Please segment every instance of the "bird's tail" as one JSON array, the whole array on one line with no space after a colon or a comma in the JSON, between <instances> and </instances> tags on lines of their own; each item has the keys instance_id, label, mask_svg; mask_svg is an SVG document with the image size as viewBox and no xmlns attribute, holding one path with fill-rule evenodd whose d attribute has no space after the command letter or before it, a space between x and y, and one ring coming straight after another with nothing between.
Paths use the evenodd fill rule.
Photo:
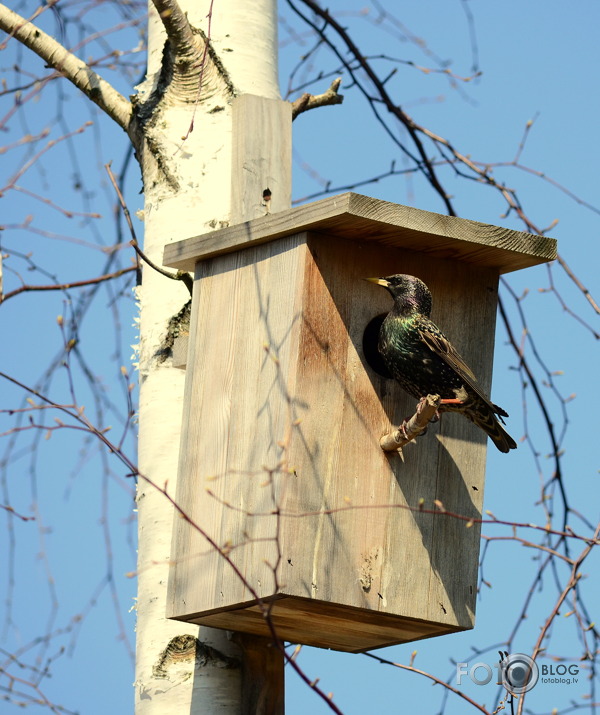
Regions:
<instances>
[{"instance_id":1,"label":"bird's tail","mask_svg":"<svg viewBox=\"0 0 600 715\"><path fill-rule=\"evenodd\" d=\"M504 417L508 417L509 415L504 409L493 403L489 403L491 404L496 415L499 416L500 420L503 425L505 422L503 418Z\"/></svg>"},{"instance_id":2,"label":"bird's tail","mask_svg":"<svg viewBox=\"0 0 600 715\"><path fill-rule=\"evenodd\" d=\"M480 409L474 410L468 410L465 414L479 427L487 433L500 452L507 453L512 449L516 449L517 445L513 438L510 436L502 426L492 410L486 408L483 404ZM502 409L499 413L508 416Z\"/></svg>"}]
</instances>

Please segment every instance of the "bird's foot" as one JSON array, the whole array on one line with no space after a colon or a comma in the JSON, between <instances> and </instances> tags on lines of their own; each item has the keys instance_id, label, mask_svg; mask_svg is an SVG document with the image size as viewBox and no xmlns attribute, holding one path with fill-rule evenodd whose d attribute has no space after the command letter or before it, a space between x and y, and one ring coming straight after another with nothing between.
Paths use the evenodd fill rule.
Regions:
<instances>
[{"instance_id":1,"label":"bird's foot","mask_svg":"<svg viewBox=\"0 0 600 715\"><path fill-rule=\"evenodd\" d=\"M401 450L404 445L424 432L432 419L439 405L440 400L439 395L428 395L421 400L417 406L415 414L408 420L403 420L401 424L396 429L382 437L380 441L380 446L384 451L389 452Z\"/></svg>"},{"instance_id":2,"label":"bird's foot","mask_svg":"<svg viewBox=\"0 0 600 715\"><path fill-rule=\"evenodd\" d=\"M466 401L457 397L458 398L446 398L440 399L440 407L444 405L465 405ZM433 419L430 421L435 422L441 420L441 413L438 409L435 414Z\"/></svg>"},{"instance_id":3,"label":"bird's foot","mask_svg":"<svg viewBox=\"0 0 600 715\"><path fill-rule=\"evenodd\" d=\"M416 415L420 415L423 411L430 403L430 396L425 396L420 399L416 407ZM433 423L439 421L440 417L440 412L436 409L435 413L433 415L428 422ZM445 400L440 400L439 403L441 404ZM423 431L423 434L426 433L426 427Z\"/></svg>"},{"instance_id":4,"label":"bird's foot","mask_svg":"<svg viewBox=\"0 0 600 715\"><path fill-rule=\"evenodd\" d=\"M398 430L402 436L407 442L412 440L415 436L414 433L411 437L412 430L411 419L409 418L403 420L401 424L398 426ZM419 434L425 434L428 428L424 428ZM416 413L419 414L419 412Z\"/></svg>"},{"instance_id":5,"label":"bird's foot","mask_svg":"<svg viewBox=\"0 0 600 715\"><path fill-rule=\"evenodd\" d=\"M412 438L409 434L407 430L411 428L411 420L415 421L414 420L414 416L405 418L398 427L398 429L407 441ZM428 398L423 396L419 401L416 407L415 412L415 416L420 416L424 409L428 403ZM422 434L426 434L426 428L422 429ZM430 421L436 421L434 418Z\"/></svg>"}]
</instances>

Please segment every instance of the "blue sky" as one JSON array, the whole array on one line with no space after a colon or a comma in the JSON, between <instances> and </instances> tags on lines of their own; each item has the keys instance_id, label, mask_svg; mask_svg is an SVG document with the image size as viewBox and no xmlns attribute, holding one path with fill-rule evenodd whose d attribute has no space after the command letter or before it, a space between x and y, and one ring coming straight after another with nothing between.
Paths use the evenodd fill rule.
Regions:
<instances>
[{"instance_id":1,"label":"blue sky","mask_svg":"<svg viewBox=\"0 0 600 715\"><path fill-rule=\"evenodd\" d=\"M522 165L550 178L590 205L599 206L597 170L600 150L595 131L599 109L596 74L600 51L596 39L600 10L591 0L574 3L509 0L503 4L433 0L388 7L405 26L401 32L391 21L381 22L374 4L333 0L327 7L349 30L366 55L389 55L433 70L443 62L458 77L482 74L467 83L452 83L447 75L400 64L387 86L414 120L444 137L473 160L493 164L513 160L528 121L534 120L521 156ZM42 680L42 692L71 712L131 712L135 581L125 575L135 569L135 528L131 485L123 468L92 445L89 455L72 433L55 431L49 439L34 429L0 445L3 496L19 513L37 516L35 523L9 519L0 531L1 562L14 561L14 588L5 567L0 586L11 602L0 646L10 653L24 647L20 660L41 669L50 662L53 678ZM23 193L7 192L0 204L2 251L32 253L32 261L65 281L99 274L108 256L100 249L115 242L114 199L102 166L107 162L120 169L127 144L121 132L67 88L64 117L57 112L59 92L53 85L43 110L10 120L0 140L3 145L50 127L49 139L93 121L76 140L63 141L18 182L32 192L50 196L56 204L105 218L67 217ZM130 346L135 340L135 308L129 280L100 290L90 303L76 349L67 354L56 317L63 314L69 338L69 319L78 309L79 293L71 304L61 293L27 294L8 300L0 309L0 328L5 338L0 369L30 386L56 361L68 361L41 384L58 403L69 401L69 368L76 377L76 396L99 421L120 433L128 380L121 375L121 364L131 372ZM551 275L567 305L598 330L598 317L559 268L538 267L506 277L516 295L529 291L522 304L537 347L562 396L577 395L567 406L569 423L564 442L563 468L570 500L593 524L598 521L598 457L595 414L597 342L587 329L562 310L555 295L545 291ZM294 124L294 197L298 201L321 190L325 180L342 187L403 165L397 148L373 121L370 109L343 74L344 104L303 114ZM417 649L415 665L444 679L453 676L453 661L496 661L496 649L478 658L472 652L505 642L532 582L539 551L495 541L485 559L485 577L493 586L482 591L474 631L387 649L380 655L406 664ZM444 691L420 676L378 664L366 657L304 648L298 661L346 713L440 712ZM551 232L564 259L584 284L598 297L598 212L584 207L542 178L512 167L497 167L494 175L516 189L529 215L541 228L559 220ZM543 523L539 483L551 475L550 447L537 409L531 401L527 412L539 460L525 444L508 456L489 449L485 508L508 520ZM506 208L493 190L457 177L447 168L439 170L461 217L522 229L516 216L503 217ZM504 328L498 320L493 396L510 414L509 431L518 439L524 432L521 385ZM442 202L419 177L396 176L358 189L360 193L443 213ZM280 2L281 84L285 94L288 72L314 43L284 2ZM533 713L560 711L590 691L583 676L576 685L538 684L526 700ZM541 622L558 595L552 576L547 574L513 646L529 654ZM573 620L560 616L553 626L550 655L570 659L582 654ZM293 674L287 681L287 714L330 712ZM1 76L14 83L11 66L19 62L38 74L41 66L11 43L0 56ZM10 258L5 265L5 291L19 285L11 266L34 284L53 280L27 268L27 259ZM592 555L583 568L588 606L598 601L597 555ZM5 154L2 186L29 155L27 146ZM464 693L493 709L497 688L464 684ZM0 384L1 408L22 406L23 392L5 381ZM139 66L117 77L109 68L104 72L127 95L141 74ZM129 170L127 200L132 212L142 203L136 166ZM125 50L137 46L136 29L127 28L109 40ZM337 62L320 49L314 65L333 73ZM445 713L469 712L465 702L450 694ZM545 386L557 430L562 428L558 401ZM116 292L123 294L116 332L112 327ZM484 535L510 536L510 529L485 526ZM14 96L0 97L0 115L10 110ZM15 417L2 414L1 432L15 426ZM308 91L323 92L331 77L311 84ZM102 390L91 390L84 370L96 376ZM291 26L301 32L304 44L290 41ZM110 271L130 263L121 251ZM109 5L103 22L122 20ZM99 177L79 188L79 179L93 172ZM515 310L506 288L501 292L513 317ZM22 711L16 705L3 704L2 713ZM124 444L134 454L133 429ZM33 640L46 632L54 634L40 645ZM472 13L475 48L465 9ZM21 4L20 12L32 12L33 5Z\"/></svg>"},{"instance_id":2,"label":"blue sky","mask_svg":"<svg viewBox=\"0 0 600 715\"><path fill-rule=\"evenodd\" d=\"M451 72L464 77L472 74L473 54L464 6L473 13L480 76L455 91L443 74L424 75L411 67L400 68L394 77L402 107L419 123L449 140L455 147L477 161L493 163L513 160L528 121L533 120L520 163L548 176L591 204L599 201L595 168L599 148L591 125L598 110L598 97L587 71L597 63L598 47L593 35L599 9L591 3L505 3L499 4L422 2L398 10L403 23L438 57L450 61ZM569 427L565 441L564 467L571 499L587 506L585 513L594 523L598 516L598 464L593 415L597 381L588 368L597 341L562 310L553 294L539 292L549 286L548 270L541 267L506 276L516 294L530 290L523 304L537 345L551 371L564 371L554 378L562 395L578 395L568 406ZM452 661L478 661L471 651L502 642L518 617L523 598L531 584L533 550L492 544L485 565L485 577L492 583L479 600L475 631L387 649L384 657L407 664L414 648L419 652L414 665L444 678L453 675ZM297 152L311 166L315 165L332 186L342 186L369 174L384 173L397 152L369 120L369 108L349 91L345 105L300 117L294 129ZM304 661L344 712L440 712L443 690L418 676L393 670L361 656L334 655L313 649ZM518 191L530 217L542 228L559 219L552 232L566 261L592 291L597 282L598 248L598 214L583 208L539 178L513 168L496 169L496 176ZM539 498L539 476L530 451L525 444L508 456L489 449L485 507L499 517L532 522L544 516L532 506ZM493 395L510 413L510 430L517 438L524 433L520 384L504 329L498 320ZM396 55L433 68L432 58L406 42L395 41L358 14L369 5L330 3L351 29L362 27L363 53ZM460 216L523 230L516 217L503 218L505 208L492 191L471 182L451 178L447 183ZM443 213L439 198L420 182L397 177L358 190L362 193ZM527 706L534 712L547 712L573 701L580 703L578 685L540 684L528 696ZM557 595L550 578L544 579L544 592L534 598L525 624L515 642L516 649L529 653L538 632L542 615ZM565 619L559 618L553 629L552 654L567 658L576 651L573 632ZM597 328L598 320L573 284L556 277L563 299ZM552 473L539 413L530 405L530 420L545 477ZM460 688L490 708L498 691L492 684ZM290 714L306 712L304 686L289 681ZM294 196L312 194L316 184L295 164ZM462 713L470 710L464 702L450 694L445 712ZM594 574L595 557L583 569L591 580L590 593L599 593ZM349 111L342 136L334 113ZM483 534L507 536L506 530L484 526ZM498 657L495 649L478 659L491 663ZM324 704L314 703L314 712L328 712ZM366 17L377 17L377 11L371 7Z\"/></svg>"}]
</instances>

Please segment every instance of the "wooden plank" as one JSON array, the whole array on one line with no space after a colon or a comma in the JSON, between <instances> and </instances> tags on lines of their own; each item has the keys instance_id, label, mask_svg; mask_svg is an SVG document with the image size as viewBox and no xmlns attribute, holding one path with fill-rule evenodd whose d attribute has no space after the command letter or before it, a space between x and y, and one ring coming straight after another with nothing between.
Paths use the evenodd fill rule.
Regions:
<instances>
[{"instance_id":1,"label":"wooden plank","mask_svg":"<svg viewBox=\"0 0 600 715\"><path fill-rule=\"evenodd\" d=\"M291 452L298 479L298 488L288 490L285 510L306 515L288 528L304 548L293 550L284 539L282 578L286 592L373 610L382 614L393 613L459 628L473 627L477 579L470 566L478 563L479 541L478 528L452 530L444 516L418 513L421 498L431 510L436 499L448 499L449 488L438 475L441 470L452 471L451 485L457 486L456 467L445 436L433 425L428 435L406 449L404 463L395 455L385 455L379 447L379 437L414 411L416 401L404 393L395 381L380 379L364 362L361 336L371 318L390 309L392 300L384 291L361 281L361 277L403 271L421 276L434 290L435 317L452 314L461 326L455 337L472 337L471 352L487 346L489 335L482 344L478 334L493 322L495 306L480 294L489 287L494 298L498 277L487 272L484 280L471 266L429 258L415 253L314 236L308 240L313 260L305 274L302 330L296 367L296 389L303 402L301 421L294 435ZM465 477L483 494L485 443L464 417L447 415L451 441L458 431ZM475 516L470 490L463 488L453 494L455 513ZM474 362L484 384L490 378L491 354ZM463 554L470 572L456 567L455 553ZM470 303L482 303L481 313L466 310ZM479 458L468 461L472 449L478 450ZM448 292L448 274L456 278ZM287 556L292 556L293 570L286 566Z\"/></svg>"},{"instance_id":2,"label":"wooden plank","mask_svg":"<svg viewBox=\"0 0 600 715\"><path fill-rule=\"evenodd\" d=\"M241 633L235 633L235 641L242 647L242 708L241 715L276 715L284 712L284 658L282 653L273 643L271 637L263 637Z\"/></svg>"},{"instance_id":3,"label":"wooden plank","mask_svg":"<svg viewBox=\"0 0 600 715\"><path fill-rule=\"evenodd\" d=\"M182 335L175 338L173 346L172 357L172 367L180 369L185 369L187 364L188 349L189 343L189 335Z\"/></svg>"},{"instance_id":4,"label":"wooden plank","mask_svg":"<svg viewBox=\"0 0 600 715\"><path fill-rule=\"evenodd\" d=\"M292 418L285 391L290 359L295 352L296 307L294 297L303 254L294 248L303 240L291 236L281 241L212 259L198 264L192 309L190 360L187 371L177 500L221 547L234 546L232 557L262 597L275 591L272 566L277 557L276 526L273 518L253 519L252 512L272 512L277 495L264 485L270 467L277 470L282 450L278 443L284 438ZM207 598L211 606L248 600L251 595L223 558L209 548L202 536L183 520L175 520L172 552L183 557L171 569L169 600L172 616L181 614L184 604ZM223 504L232 504L243 511L227 509Z\"/></svg>"},{"instance_id":5,"label":"wooden plank","mask_svg":"<svg viewBox=\"0 0 600 715\"><path fill-rule=\"evenodd\" d=\"M266 490L255 489L258 499L248 501L239 484L227 478L231 465L248 465L247 455L253 451L252 438L266 445L273 432L265 433L265 420L256 415L256 400L262 398L265 352L255 334L262 306L256 298L257 287L273 280L273 270L287 271L274 256L285 252L285 241L267 246L258 259L246 253L205 262L196 272L189 339L175 341L172 365L185 368L189 353L190 363L186 378L177 499L203 530L221 546L243 542L252 528L243 517L222 519L223 504L208 494L208 487L233 504L261 510ZM236 223L288 208L291 203L291 106L288 102L243 94L233 100L231 222ZM231 589L248 593L222 558L208 545L204 537L185 520L175 518L171 548L176 560L170 574L168 601L175 604L199 588L214 593L222 588L229 598ZM270 637L237 633L237 639L242 651L242 713L262 715L282 715L284 711L284 655L273 645ZM259 580L265 576L265 556L275 559L275 544L255 555L250 544L249 563L257 566ZM260 458L269 459L273 450L266 448ZM256 575L250 565L247 574L254 584ZM212 567L203 574L202 565L208 561ZM198 491L205 508L199 511ZM236 352L246 342L248 349ZM249 321L248 310L256 310ZM206 480L215 476L215 484ZM254 378L258 385L248 384Z\"/></svg>"},{"instance_id":6,"label":"wooden plank","mask_svg":"<svg viewBox=\"0 0 600 715\"><path fill-rule=\"evenodd\" d=\"M432 571L429 589L429 617L433 619L442 611L453 611L458 622L472 621L474 626L481 525L478 521L482 514L486 457L487 447L495 449L484 433L461 415L446 414L431 431L437 440L439 456L435 473L435 488L436 498L448 512L474 519L473 524L440 514L430 518L432 530L429 554ZM427 282L434 296L432 317L463 356L474 372L483 388L489 394L491 384L497 299L498 277L493 270L475 269L467 264L458 264L450 281L448 271L443 267L431 266ZM460 553L460 567L452 556Z\"/></svg>"},{"instance_id":7,"label":"wooden plank","mask_svg":"<svg viewBox=\"0 0 600 715\"><path fill-rule=\"evenodd\" d=\"M464 629L436 624L421 620L370 612L337 604L330 604L297 597L284 597L275 599L271 613L273 625L279 633L286 633L286 640L348 652L357 652L457 632ZM233 627L257 635L265 635L270 631L261 612L252 602L238 610L188 616L188 622L229 629Z\"/></svg>"},{"instance_id":8,"label":"wooden plank","mask_svg":"<svg viewBox=\"0 0 600 715\"><path fill-rule=\"evenodd\" d=\"M233 224L289 209L291 205L291 176L292 154L291 104L286 101L244 94L235 98L232 103L233 138L231 219Z\"/></svg>"},{"instance_id":9,"label":"wooden plank","mask_svg":"<svg viewBox=\"0 0 600 715\"><path fill-rule=\"evenodd\" d=\"M389 246L424 252L436 257L457 259L504 273L553 260L556 256L556 241L548 237L534 235L469 220L447 216L374 199L353 193L346 193L303 206L274 213L199 236L173 242L165 247L164 264L177 269L192 271L196 262L215 255L266 242L304 230L316 231L353 240L380 243Z\"/></svg>"}]
</instances>

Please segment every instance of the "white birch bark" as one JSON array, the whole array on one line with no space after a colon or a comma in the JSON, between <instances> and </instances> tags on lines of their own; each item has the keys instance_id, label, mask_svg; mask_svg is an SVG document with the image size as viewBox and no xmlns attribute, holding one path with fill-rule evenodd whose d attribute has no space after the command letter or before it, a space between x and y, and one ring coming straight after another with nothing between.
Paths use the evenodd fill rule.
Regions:
<instances>
[{"instance_id":1,"label":"white birch bark","mask_svg":"<svg viewBox=\"0 0 600 715\"><path fill-rule=\"evenodd\" d=\"M142 160L145 177L145 252L156 264L161 264L164 243L205 232L229 220L231 184L231 84L237 93L249 92L268 97L278 97L276 40L276 0L214 2L211 23L211 41L227 73L230 86L219 82L198 101L161 107L151 134L159 141L162 160L179 187L174 191L151 158ZM166 620L165 610L173 510L166 498L141 480L138 489L139 551L137 622L136 715L175 713L240 713L240 670L226 666L228 657L239 654L224 632ZM170 317L177 313L189 297L184 287L146 268L140 293L140 350L139 465L141 473L160 485L168 484L168 493L175 496L184 377L184 371L173 368L169 360L161 364L156 356ZM161 65L165 35L157 13L151 9L149 67L148 78L139 89L141 96L148 96L156 82ZM180 5L193 27L208 31L209 0L181 0ZM186 648L196 636L216 650L203 652L206 657L195 658L195 647ZM194 130L182 141L193 118ZM173 641L178 635L192 638Z\"/></svg>"}]
</instances>

